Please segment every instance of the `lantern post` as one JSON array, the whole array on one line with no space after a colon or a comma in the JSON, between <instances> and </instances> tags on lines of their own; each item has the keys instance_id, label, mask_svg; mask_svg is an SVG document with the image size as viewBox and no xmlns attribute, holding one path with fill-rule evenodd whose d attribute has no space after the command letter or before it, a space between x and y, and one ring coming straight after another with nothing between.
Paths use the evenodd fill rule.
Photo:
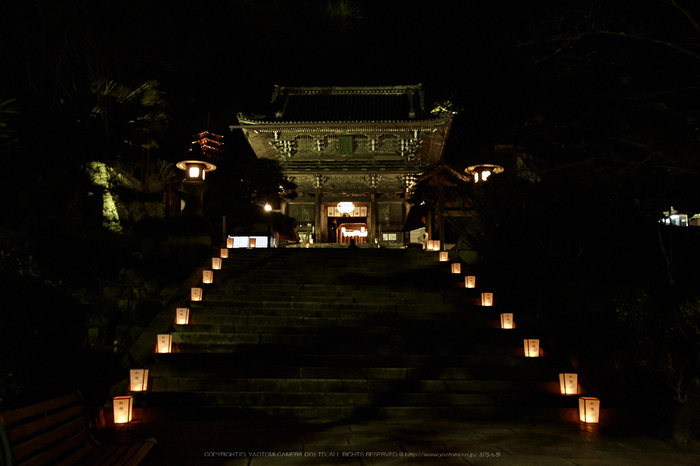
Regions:
<instances>
[{"instance_id":1,"label":"lantern post","mask_svg":"<svg viewBox=\"0 0 700 466\"><path fill-rule=\"evenodd\" d=\"M190 215L204 216L203 203L203 195L207 188L205 181L206 173L215 170L216 166L209 162L197 160L185 160L177 163L176 167L186 172L183 182L183 187L186 194L185 206L183 214Z\"/></svg>"}]
</instances>

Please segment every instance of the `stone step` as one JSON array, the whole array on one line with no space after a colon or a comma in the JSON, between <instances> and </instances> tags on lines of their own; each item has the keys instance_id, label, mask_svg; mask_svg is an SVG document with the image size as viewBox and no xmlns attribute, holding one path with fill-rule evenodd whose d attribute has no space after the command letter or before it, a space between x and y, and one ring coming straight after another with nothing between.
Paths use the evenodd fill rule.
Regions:
<instances>
[{"instance_id":1,"label":"stone step","mask_svg":"<svg viewBox=\"0 0 700 466\"><path fill-rule=\"evenodd\" d=\"M141 398L147 401L149 406L178 403L223 406L362 406L385 407L499 406L520 406L527 402L546 406L560 401L557 397L524 391L492 393L414 393L386 392L382 393L356 392L242 392L205 390L206 391L152 392L143 394Z\"/></svg>"},{"instance_id":2,"label":"stone step","mask_svg":"<svg viewBox=\"0 0 700 466\"><path fill-rule=\"evenodd\" d=\"M353 305L328 306L317 303L294 303L288 304L263 301L256 303L231 303L227 306L220 303L203 301L190 303L191 314L213 314L275 316L291 317L348 318L356 319L363 318L370 320L374 318L393 318L422 319L429 320L442 313L446 314L455 312L454 308L448 305L412 308L404 305L389 306Z\"/></svg>"},{"instance_id":3,"label":"stone step","mask_svg":"<svg viewBox=\"0 0 700 466\"><path fill-rule=\"evenodd\" d=\"M209 334L215 337L221 334L256 334L301 335L317 338L321 336L344 337L384 336L390 339L403 338L437 338L451 340L460 340L464 343L485 342L492 344L521 344L523 337L527 334L524 329L515 329L505 330L498 328L482 328L471 325L472 321L449 320L442 322L420 322L416 325L410 326L406 325L400 326L390 325L390 321L378 326L376 322L357 319L341 325L338 320L346 321L350 319L336 319L335 326L325 326L320 324L330 319L303 318L294 325L275 325L271 323L256 325L197 324L193 323L185 325L174 324L174 333L186 333ZM457 335L452 335L457 329L461 333Z\"/></svg>"},{"instance_id":4,"label":"stone step","mask_svg":"<svg viewBox=\"0 0 700 466\"><path fill-rule=\"evenodd\" d=\"M400 332L405 328L424 324L425 320L420 315L414 316L402 314L402 318L377 316L373 315L371 319L350 317L329 317L260 315L245 313L240 313L236 315L207 313L206 314L191 312L190 317L191 325L216 326L250 326L255 327L264 326L281 329L299 327L326 328L345 327L350 328L391 327ZM447 313L433 317L432 321L457 325L468 326L473 329L495 328L501 324L493 317L464 312L458 313ZM503 332L523 332L524 329L517 328L510 330L503 330ZM183 326L174 325L177 331L184 331Z\"/></svg>"},{"instance_id":5,"label":"stone step","mask_svg":"<svg viewBox=\"0 0 700 466\"><path fill-rule=\"evenodd\" d=\"M363 392L376 393L390 392L403 393L476 393L521 392L537 391L547 393L556 393L558 382L549 382L522 380L404 380L400 381L381 379L312 379L258 378L198 377L186 377L151 377L149 382L150 390L154 392L180 391L193 392L207 391L258 392L277 392L281 393L298 392L325 393L359 393Z\"/></svg>"},{"instance_id":6,"label":"stone step","mask_svg":"<svg viewBox=\"0 0 700 466\"><path fill-rule=\"evenodd\" d=\"M446 358L442 365L438 365L436 359L424 356L387 356L383 357L332 355L304 355L280 357L276 360L272 356L260 355L256 358L232 354L198 354L174 353L167 355L159 355L160 363L147 365L151 377L171 377L180 376L197 377L270 378L354 379L384 379L473 380L483 379L512 380L558 380L558 375L550 368L535 358L522 358L510 356L465 356Z\"/></svg>"},{"instance_id":7,"label":"stone step","mask_svg":"<svg viewBox=\"0 0 700 466\"><path fill-rule=\"evenodd\" d=\"M139 417L143 421L166 421L186 419L227 419L231 420L242 419L249 421L257 419L293 419L297 421L332 422L371 420L453 420L477 422L510 421L526 422L553 421L573 418L576 407L572 406L572 401L562 407L524 406L516 407L473 406L443 407L407 407L307 406L205 406L170 403L153 408L147 407L138 407L138 397L136 401Z\"/></svg>"}]
</instances>

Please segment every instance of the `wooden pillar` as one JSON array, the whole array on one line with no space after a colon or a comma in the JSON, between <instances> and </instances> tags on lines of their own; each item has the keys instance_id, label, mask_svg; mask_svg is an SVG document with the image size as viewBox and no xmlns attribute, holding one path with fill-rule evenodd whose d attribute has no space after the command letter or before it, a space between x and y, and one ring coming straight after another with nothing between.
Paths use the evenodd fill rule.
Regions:
<instances>
[{"instance_id":1,"label":"wooden pillar","mask_svg":"<svg viewBox=\"0 0 700 466\"><path fill-rule=\"evenodd\" d=\"M438 187L439 195L437 213L437 226L439 234L440 246L440 250L445 250L445 245L444 222L444 203L445 205L444 196L444 187L440 182Z\"/></svg>"},{"instance_id":2,"label":"wooden pillar","mask_svg":"<svg viewBox=\"0 0 700 466\"><path fill-rule=\"evenodd\" d=\"M377 196L376 189L372 189L370 193L370 215L368 229L368 242L374 245L375 238L379 238L379 233L378 228L379 224L378 217L378 209Z\"/></svg>"},{"instance_id":3,"label":"wooden pillar","mask_svg":"<svg viewBox=\"0 0 700 466\"><path fill-rule=\"evenodd\" d=\"M327 181L327 177L323 175L319 174L314 174L315 194L314 219L314 242L321 242L322 238L322 225L321 206L323 193L322 192L323 184Z\"/></svg>"}]
</instances>

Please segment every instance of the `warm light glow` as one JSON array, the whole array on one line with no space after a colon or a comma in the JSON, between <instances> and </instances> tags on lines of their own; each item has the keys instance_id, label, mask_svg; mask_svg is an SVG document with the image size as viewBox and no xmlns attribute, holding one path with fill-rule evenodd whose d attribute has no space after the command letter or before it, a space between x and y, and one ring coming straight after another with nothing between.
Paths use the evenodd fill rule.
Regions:
<instances>
[{"instance_id":1,"label":"warm light glow","mask_svg":"<svg viewBox=\"0 0 700 466\"><path fill-rule=\"evenodd\" d=\"M493 306L493 293L481 293L481 302L482 306Z\"/></svg>"},{"instance_id":2,"label":"warm light glow","mask_svg":"<svg viewBox=\"0 0 700 466\"><path fill-rule=\"evenodd\" d=\"M249 244L248 248L251 249L255 248L256 246L256 239L254 238L250 238L249 240Z\"/></svg>"},{"instance_id":3,"label":"warm light glow","mask_svg":"<svg viewBox=\"0 0 700 466\"><path fill-rule=\"evenodd\" d=\"M486 170L482 172L482 181L486 182L488 178L491 174L491 172L487 170Z\"/></svg>"},{"instance_id":4,"label":"warm light glow","mask_svg":"<svg viewBox=\"0 0 700 466\"><path fill-rule=\"evenodd\" d=\"M188 170L188 177L191 178L199 178L200 174L200 168L196 166L190 166Z\"/></svg>"},{"instance_id":5,"label":"warm light glow","mask_svg":"<svg viewBox=\"0 0 700 466\"><path fill-rule=\"evenodd\" d=\"M213 282L213 271L211 270L204 270L203 273L202 283L205 284L212 284Z\"/></svg>"},{"instance_id":6,"label":"warm light glow","mask_svg":"<svg viewBox=\"0 0 700 466\"><path fill-rule=\"evenodd\" d=\"M118 396L113 398L113 402L114 424L124 424L129 422L132 420L132 416L133 396Z\"/></svg>"},{"instance_id":7,"label":"warm light glow","mask_svg":"<svg viewBox=\"0 0 700 466\"><path fill-rule=\"evenodd\" d=\"M266 203L264 207L264 210L269 212L270 211L272 210L272 206L268 203Z\"/></svg>"},{"instance_id":8,"label":"warm light glow","mask_svg":"<svg viewBox=\"0 0 700 466\"><path fill-rule=\"evenodd\" d=\"M176 311L176 324L182 325L186 325L189 324L189 315L190 309L188 308L177 308Z\"/></svg>"},{"instance_id":9,"label":"warm light glow","mask_svg":"<svg viewBox=\"0 0 700 466\"><path fill-rule=\"evenodd\" d=\"M203 288L193 287L191 289L191 301L202 301L203 297Z\"/></svg>"},{"instance_id":10,"label":"warm light glow","mask_svg":"<svg viewBox=\"0 0 700 466\"><path fill-rule=\"evenodd\" d=\"M451 270L453 274L460 274L461 272L461 264L459 263L452 263L451 266Z\"/></svg>"},{"instance_id":11,"label":"warm light glow","mask_svg":"<svg viewBox=\"0 0 700 466\"><path fill-rule=\"evenodd\" d=\"M234 246L234 238L227 238L226 241L226 247L229 248L233 248Z\"/></svg>"},{"instance_id":12,"label":"warm light glow","mask_svg":"<svg viewBox=\"0 0 700 466\"><path fill-rule=\"evenodd\" d=\"M172 348L172 334L158 334L157 337L157 344L156 353L170 353Z\"/></svg>"},{"instance_id":13,"label":"warm light glow","mask_svg":"<svg viewBox=\"0 0 700 466\"><path fill-rule=\"evenodd\" d=\"M230 257L229 256L229 252L227 248L222 248L220 252L220 256L222 259Z\"/></svg>"},{"instance_id":14,"label":"warm light glow","mask_svg":"<svg viewBox=\"0 0 700 466\"><path fill-rule=\"evenodd\" d=\"M342 227L341 230L343 236L348 237L365 237L369 236L367 231L357 230L348 230L344 227Z\"/></svg>"},{"instance_id":15,"label":"warm light glow","mask_svg":"<svg viewBox=\"0 0 700 466\"><path fill-rule=\"evenodd\" d=\"M149 369L130 369L130 391L146 391L147 387Z\"/></svg>"},{"instance_id":16,"label":"warm light glow","mask_svg":"<svg viewBox=\"0 0 700 466\"><path fill-rule=\"evenodd\" d=\"M439 261L444 262L449 260L448 253L447 251L441 251L439 257Z\"/></svg>"},{"instance_id":17,"label":"warm light glow","mask_svg":"<svg viewBox=\"0 0 700 466\"><path fill-rule=\"evenodd\" d=\"M339 202L336 207L339 212L343 214L349 214L353 212L355 208L354 204L351 202Z\"/></svg>"},{"instance_id":18,"label":"warm light glow","mask_svg":"<svg viewBox=\"0 0 700 466\"><path fill-rule=\"evenodd\" d=\"M596 398L590 397L579 397L579 409L580 421L586 423L599 423L600 404L600 400Z\"/></svg>"},{"instance_id":19,"label":"warm light glow","mask_svg":"<svg viewBox=\"0 0 700 466\"><path fill-rule=\"evenodd\" d=\"M578 394L578 382L576 373L560 373L559 376L560 386L560 390L562 395L574 395Z\"/></svg>"},{"instance_id":20,"label":"warm light glow","mask_svg":"<svg viewBox=\"0 0 700 466\"><path fill-rule=\"evenodd\" d=\"M540 353L539 346L539 339L524 339L524 351L525 357L539 357Z\"/></svg>"},{"instance_id":21,"label":"warm light glow","mask_svg":"<svg viewBox=\"0 0 700 466\"><path fill-rule=\"evenodd\" d=\"M213 257L212 260L212 270L220 270L222 266L222 259L220 258Z\"/></svg>"},{"instance_id":22,"label":"warm light glow","mask_svg":"<svg viewBox=\"0 0 700 466\"><path fill-rule=\"evenodd\" d=\"M475 276L465 276L465 288L475 288Z\"/></svg>"},{"instance_id":23,"label":"warm light glow","mask_svg":"<svg viewBox=\"0 0 700 466\"><path fill-rule=\"evenodd\" d=\"M500 313L501 324L501 328L504 329L510 329L514 328L513 315L512 313L502 313L501 315Z\"/></svg>"}]
</instances>

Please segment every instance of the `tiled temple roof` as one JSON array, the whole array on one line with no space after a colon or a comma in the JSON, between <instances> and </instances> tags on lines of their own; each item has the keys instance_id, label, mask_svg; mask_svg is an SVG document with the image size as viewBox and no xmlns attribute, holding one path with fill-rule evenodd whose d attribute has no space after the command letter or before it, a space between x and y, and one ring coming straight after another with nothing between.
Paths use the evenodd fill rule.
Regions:
<instances>
[{"instance_id":1,"label":"tiled temple roof","mask_svg":"<svg viewBox=\"0 0 700 466\"><path fill-rule=\"evenodd\" d=\"M400 86L342 87L286 87L276 86L272 98L272 110L267 116L260 118L242 118L257 123L325 123L348 122L411 122L440 119L438 117L425 112L422 85Z\"/></svg>"}]
</instances>

